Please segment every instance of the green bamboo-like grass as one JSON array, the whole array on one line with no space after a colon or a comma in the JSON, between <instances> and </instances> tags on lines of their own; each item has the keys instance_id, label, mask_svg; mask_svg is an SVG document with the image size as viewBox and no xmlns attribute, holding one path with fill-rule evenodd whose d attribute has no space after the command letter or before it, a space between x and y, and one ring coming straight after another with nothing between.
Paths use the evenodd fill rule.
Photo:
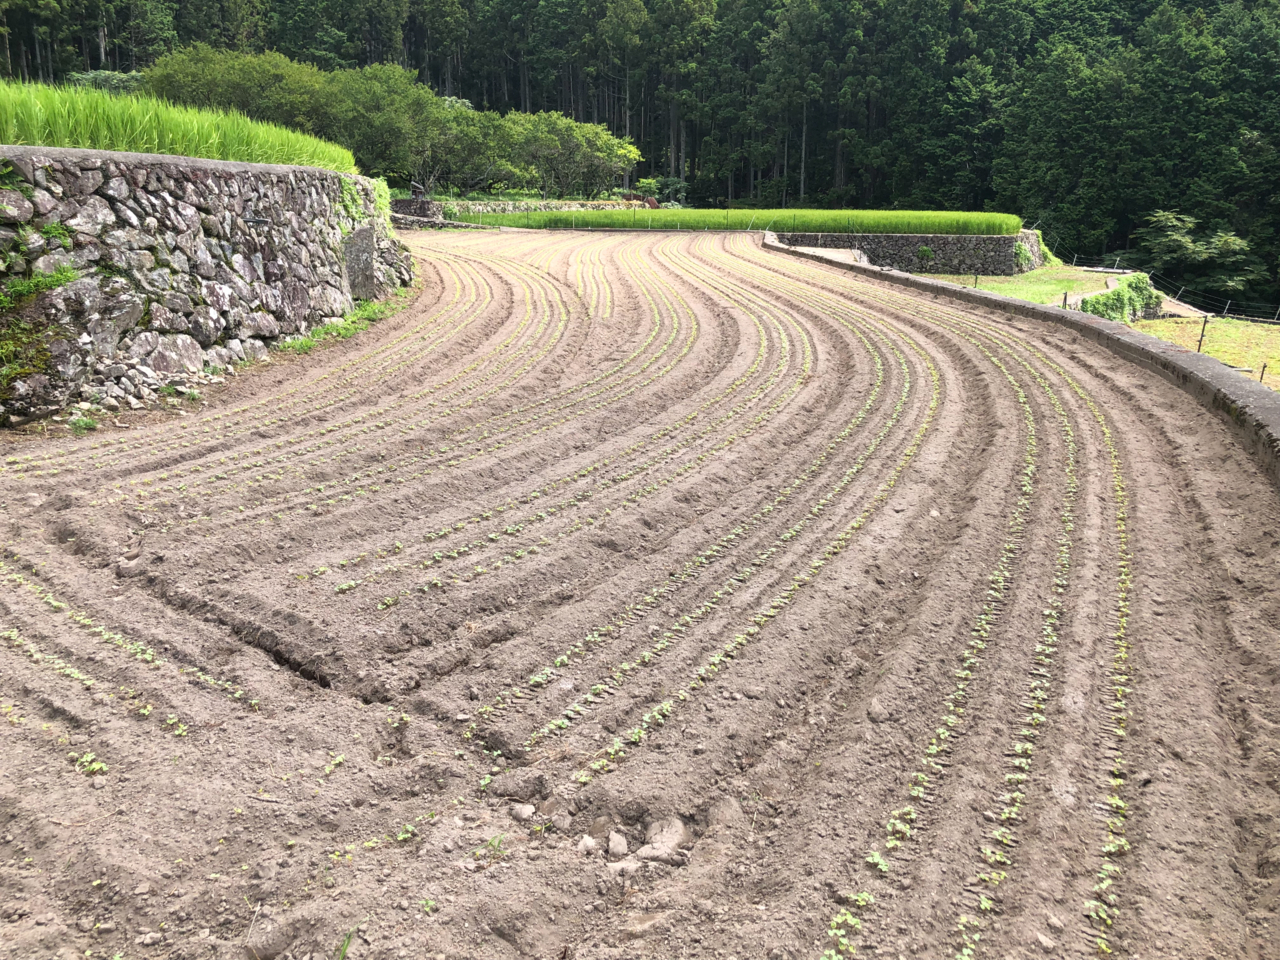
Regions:
<instances>
[{"instance_id":1,"label":"green bamboo-like grass","mask_svg":"<svg viewBox=\"0 0 1280 960\"><path fill-rule=\"evenodd\" d=\"M772 230L776 232L893 234L1012 235L1022 228L1021 218L1008 214L976 212L786 209L734 209L726 210L672 209L537 211L497 214L453 214L446 201L446 215L455 220L499 226L524 226L536 228L595 228L683 230Z\"/></svg>"},{"instance_id":2,"label":"green bamboo-like grass","mask_svg":"<svg viewBox=\"0 0 1280 960\"><path fill-rule=\"evenodd\" d=\"M0 81L0 144L76 148L171 155L231 161L313 166L345 173L358 173L352 152L336 144L270 124L254 121L238 113L184 107L143 96L119 96L95 89Z\"/></svg>"}]
</instances>

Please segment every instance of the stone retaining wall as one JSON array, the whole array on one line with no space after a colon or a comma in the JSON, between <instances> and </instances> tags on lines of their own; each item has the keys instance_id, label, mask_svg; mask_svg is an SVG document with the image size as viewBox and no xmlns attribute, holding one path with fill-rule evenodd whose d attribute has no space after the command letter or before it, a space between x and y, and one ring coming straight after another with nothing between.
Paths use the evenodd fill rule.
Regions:
<instances>
[{"instance_id":1,"label":"stone retaining wall","mask_svg":"<svg viewBox=\"0 0 1280 960\"><path fill-rule=\"evenodd\" d=\"M870 264L916 273L1000 275L1014 275L1043 265L1044 257L1038 233L1023 229L1018 235L998 236L795 233L780 233L776 235L779 242L791 247L850 248L860 251ZM1029 260L1019 265L1017 251L1018 242L1025 247ZM932 258L920 256L922 247L932 251Z\"/></svg>"},{"instance_id":2,"label":"stone retaining wall","mask_svg":"<svg viewBox=\"0 0 1280 960\"><path fill-rule=\"evenodd\" d=\"M1121 324L1074 311L1022 301L999 294L891 270L838 261L823 255L820 251L802 251L783 244L773 234L765 234L763 247L824 263L876 280L880 280L935 296L942 296L1011 315L1048 322L1065 327L1103 346L1119 357L1151 370L1182 389L1208 409L1222 415L1251 454L1257 458L1274 483L1280 486L1280 394L1234 371L1216 359L1164 341Z\"/></svg>"},{"instance_id":3,"label":"stone retaining wall","mask_svg":"<svg viewBox=\"0 0 1280 960\"><path fill-rule=\"evenodd\" d=\"M391 199L391 210L394 215L437 221L443 219L443 207L440 201L424 199Z\"/></svg>"},{"instance_id":4,"label":"stone retaining wall","mask_svg":"<svg viewBox=\"0 0 1280 960\"><path fill-rule=\"evenodd\" d=\"M155 389L238 361L264 359L269 342L343 315L356 300L377 299L412 279L412 259L391 232L386 210L379 210L373 181L315 168L246 164L164 156L63 149L0 146L0 156L13 169L0 182L0 280L73 268L79 277L22 305L5 322L38 329L42 338L17 379L0 387L0 424L49 414L78 399L115 407L140 405Z\"/></svg>"}]
</instances>

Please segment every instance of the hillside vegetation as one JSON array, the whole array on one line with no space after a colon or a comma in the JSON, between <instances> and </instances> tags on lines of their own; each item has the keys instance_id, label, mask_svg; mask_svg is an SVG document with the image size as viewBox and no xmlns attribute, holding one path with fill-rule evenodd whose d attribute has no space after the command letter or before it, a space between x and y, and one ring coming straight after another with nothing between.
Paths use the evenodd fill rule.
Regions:
<instances>
[{"instance_id":1,"label":"hillside vegetation","mask_svg":"<svg viewBox=\"0 0 1280 960\"><path fill-rule=\"evenodd\" d=\"M219 160L313 166L345 173L359 173L350 150L310 135L253 120L236 112L177 106L144 96L118 96L92 88L61 87L0 81L0 144L97 149L186 156Z\"/></svg>"}]
</instances>

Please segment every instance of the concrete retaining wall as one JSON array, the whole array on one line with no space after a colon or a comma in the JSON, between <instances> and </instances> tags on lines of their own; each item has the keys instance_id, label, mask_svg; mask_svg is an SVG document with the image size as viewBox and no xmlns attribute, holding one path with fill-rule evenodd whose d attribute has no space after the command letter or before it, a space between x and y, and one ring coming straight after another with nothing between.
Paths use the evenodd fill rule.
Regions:
<instances>
[{"instance_id":1,"label":"concrete retaining wall","mask_svg":"<svg viewBox=\"0 0 1280 960\"><path fill-rule=\"evenodd\" d=\"M776 238L784 245L796 247L857 249L864 255L871 265L918 273L1000 275L1013 275L1042 266L1044 259L1038 234L1030 230L1023 230L1018 235L996 236L878 234L779 233ZM1019 265L1017 254L1017 243L1022 243L1030 257L1030 262ZM932 251L932 258L920 256L922 247Z\"/></svg>"},{"instance_id":2,"label":"concrete retaining wall","mask_svg":"<svg viewBox=\"0 0 1280 960\"><path fill-rule=\"evenodd\" d=\"M159 386L178 386L185 376L199 377L205 368L265 357L267 343L346 313L357 299L376 299L412 279L412 261L378 208L372 181L316 168L233 163L167 156L2 145L0 155L14 170L0 196L0 279L74 269L77 278L26 303L0 323L37 329L42 341L29 350L20 377L0 387L0 424L54 413L73 400L101 403L109 410L150 400Z\"/></svg>"},{"instance_id":3,"label":"concrete retaining wall","mask_svg":"<svg viewBox=\"0 0 1280 960\"><path fill-rule=\"evenodd\" d=\"M831 265L866 277L1012 315L1058 324L1102 345L1116 355L1151 370L1182 389L1207 408L1223 416L1247 449L1256 457L1275 484L1280 488L1280 394L1240 375L1212 357L1190 351L1120 324L1077 312L1029 303L989 292L891 270L852 264L824 256L820 251L797 250L766 233L764 241L765 248Z\"/></svg>"}]
</instances>

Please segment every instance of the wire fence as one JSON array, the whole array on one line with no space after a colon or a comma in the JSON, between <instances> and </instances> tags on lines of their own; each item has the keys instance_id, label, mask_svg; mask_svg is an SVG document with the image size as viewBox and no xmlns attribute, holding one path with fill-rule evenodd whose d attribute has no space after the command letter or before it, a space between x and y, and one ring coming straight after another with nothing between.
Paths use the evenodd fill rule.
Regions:
<instances>
[{"instance_id":1,"label":"wire fence","mask_svg":"<svg viewBox=\"0 0 1280 960\"><path fill-rule=\"evenodd\" d=\"M1079 255L1054 238L1046 242L1055 255L1074 266L1146 272L1155 288L1164 294L1205 314L1280 326L1280 304L1241 300L1192 289L1177 280L1152 271L1135 260L1129 252L1097 256Z\"/></svg>"}]
</instances>

